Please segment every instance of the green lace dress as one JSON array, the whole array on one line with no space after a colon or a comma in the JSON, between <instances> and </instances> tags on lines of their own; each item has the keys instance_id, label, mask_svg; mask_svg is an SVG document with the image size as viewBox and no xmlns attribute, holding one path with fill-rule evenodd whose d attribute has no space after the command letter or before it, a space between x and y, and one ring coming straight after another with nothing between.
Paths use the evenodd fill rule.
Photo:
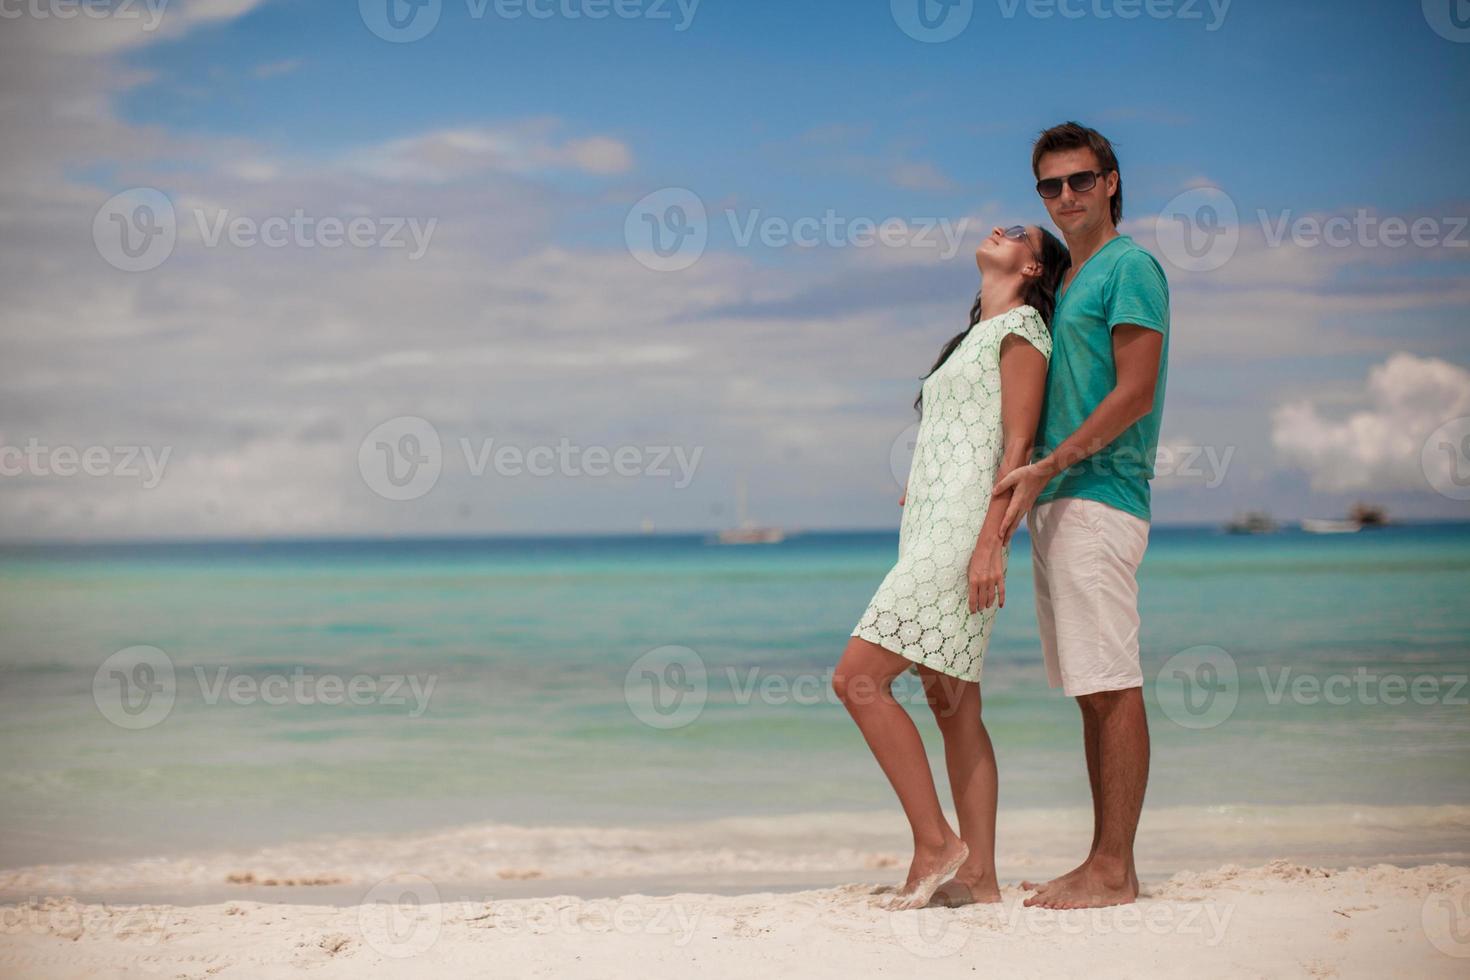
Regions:
<instances>
[{"instance_id":1,"label":"green lace dress","mask_svg":"<svg viewBox=\"0 0 1470 980\"><path fill-rule=\"evenodd\" d=\"M1051 337L1038 311L1026 305L976 323L942 366L923 382L922 410L900 528L897 560L851 633L925 666L964 680L979 681L996 607L968 613L968 566L987 510L1002 452L1000 346L1007 334L1016 333L1050 358Z\"/></svg>"}]
</instances>

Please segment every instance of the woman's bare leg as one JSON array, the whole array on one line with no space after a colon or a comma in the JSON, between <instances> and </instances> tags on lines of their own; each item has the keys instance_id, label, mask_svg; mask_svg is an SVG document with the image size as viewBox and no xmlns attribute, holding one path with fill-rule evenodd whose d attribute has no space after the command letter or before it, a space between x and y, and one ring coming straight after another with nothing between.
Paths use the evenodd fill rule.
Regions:
<instances>
[{"instance_id":1,"label":"woman's bare leg","mask_svg":"<svg viewBox=\"0 0 1470 980\"><path fill-rule=\"evenodd\" d=\"M969 850L943 814L921 737L908 711L892 697L891 683L913 663L903 657L858 637L852 637L834 672L833 689L859 727L870 748L897 795L913 831L914 855L906 881L894 898L892 908L916 908L927 904L935 889L963 863Z\"/></svg>"},{"instance_id":2,"label":"woman's bare leg","mask_svg":"<svg viewBox=\"0 0 1470 980\"><path fill-rule=\"evenodd\" d=\"M998 772L992 744L981 717L982 704L979 683L956 679L922 665L919 670L931 708L944 738L947 769L963 840L969 847L969 857L952 878L939 886L935 900L951 906L1001 901L995 867L995 833L998 797Z\"/></svg>"}]
</instances>

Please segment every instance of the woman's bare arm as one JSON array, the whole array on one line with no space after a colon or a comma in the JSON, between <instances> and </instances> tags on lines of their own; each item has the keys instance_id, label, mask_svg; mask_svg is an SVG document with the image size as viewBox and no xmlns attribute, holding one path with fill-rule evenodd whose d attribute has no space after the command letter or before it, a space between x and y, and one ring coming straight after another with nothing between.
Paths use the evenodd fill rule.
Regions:
<instances>
[{"instance_id":1,"label":"woman's bare arm","mask_svg":"<svg viewBox=\"0 0 1470 980\"><path fill-rule=\"evenodd\" d=\"M1043 401L1048 362L1045 355L1022 337L1012 334L1003 339L1000 355L1003 449L997 472L997 480L1016 467L1026 464L1033 447ZM1009 500L1008 493L992 498L980 535L981 540L999 540L999 526Z\"/></svg>"},{"instance_id":2,"label":"woman's bare arm","mask_svg":"<svg viewBox=\"0 0 1470 980\"><path fill-rule=\"evenodd\" d=\"M1002 340L1000 359L1001 383L1002 449L997 471L997 480L1013 469L1026 464L1033 447L1043 401L1048 362L1045 355L1022 337L1011 333ZM1004 543L999 532L1011 497L1009 492L991 497L976 544L971 566L971 612L990 605L993 600L1004 604L1004 575L998 555Z\"/></svg>"}]
</instances>

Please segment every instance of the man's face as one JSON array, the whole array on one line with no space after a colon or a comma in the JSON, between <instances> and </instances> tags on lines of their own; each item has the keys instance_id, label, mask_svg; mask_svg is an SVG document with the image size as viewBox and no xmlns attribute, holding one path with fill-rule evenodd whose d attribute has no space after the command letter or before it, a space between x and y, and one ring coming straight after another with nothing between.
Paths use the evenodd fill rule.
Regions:
<instances>
[{"instance_id":1,"label":"man's face","mask_svg":"<svg viewBox=\"0 0 1470 980\"><path fill-rule=\"evenodd\" d=\"M1098 179L1094 187L1086 192L1077 193L1063 180L1061 196L1043 200L1054 224L1069 238L1094 233L1111 225L1111 197L1117 188L1118 174L1112 171ZM1102 168L1094 152L1086 147L1045 154L1038 163L1038 179L1063 178L1080 171L1096 171Z\"/></svg>"}]
</instances>

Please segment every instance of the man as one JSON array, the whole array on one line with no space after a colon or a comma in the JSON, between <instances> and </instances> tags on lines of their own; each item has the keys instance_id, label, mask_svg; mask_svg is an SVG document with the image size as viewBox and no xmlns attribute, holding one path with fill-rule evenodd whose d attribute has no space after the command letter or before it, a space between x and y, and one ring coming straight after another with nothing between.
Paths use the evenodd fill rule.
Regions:
<instances>
[{"instance_id":1,"label":"man","mask_svg":"<svg viewBox=\"0 0 1470 980\"><path fill-rule=\"evenodd\" d=\"M1158 261L1116 228L1123 214L1119 164L1108 140L1092 129L1071 122L1043 131L1033 147L1033 172L1052 219L1065 238L1074 263L1062 281L1051 325L1054 344L1037 441L1038 460L999 479L993 493L1014 492L1001 529L1008 541L1022 514L1029 512L1038 620L1050 684L1078 700L1095 818L1090 854L1077 869L1044 884L1022 883L1033 894L1024 904L1052 908L1099 907L1133 902L1139 894L1133 847L1147 781L1149 742L1140 668L1137 569L1146 547L1151 518L1149 486L1162 414L1169 330L1168 285Z\"/></svg>"}]
</instances>

